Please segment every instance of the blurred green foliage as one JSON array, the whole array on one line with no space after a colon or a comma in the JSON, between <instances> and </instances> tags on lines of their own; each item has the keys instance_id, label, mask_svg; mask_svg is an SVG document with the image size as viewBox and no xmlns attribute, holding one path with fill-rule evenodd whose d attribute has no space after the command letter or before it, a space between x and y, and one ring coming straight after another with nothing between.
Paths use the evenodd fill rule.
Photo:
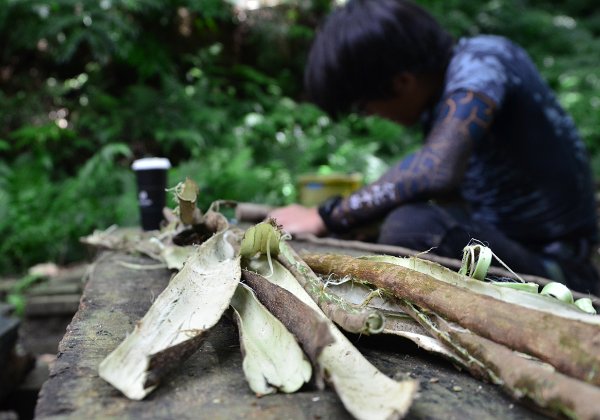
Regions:
<instances>
[{"instance_id":1,"label":"blurred green foliage","mask_svg":"<svg viewBox=\"0 0 600 420\"><path fill-rule=\"evenodd\" d=\"M302 67L317 24L331 6L331 0L289 0L274 8L243 10L221 0L101 0L87 3L80 0L4 0L0 13L0 195L0 272L21 271L33 263L48 260L64 263L81 258L85 252L78 243L78 237L113 224L128 225L138 223L135 182L129 166L133 158L152 155L169 157L174 164L169 176L171 186L188 175L200 183L202 208L217 198L284 204L296 199L296 175L321 170L364 173L367 181L376 178L392 161L418 146L419 134L383 120L352 115L333 122L318 109L302 101ZM498 32L524 45L577 123L593 155L596 172L600 174L600 82L600 11L591 0L492 0L483 2L421 0L423 4L456 36Z\"/></svg>"}]
</instances>

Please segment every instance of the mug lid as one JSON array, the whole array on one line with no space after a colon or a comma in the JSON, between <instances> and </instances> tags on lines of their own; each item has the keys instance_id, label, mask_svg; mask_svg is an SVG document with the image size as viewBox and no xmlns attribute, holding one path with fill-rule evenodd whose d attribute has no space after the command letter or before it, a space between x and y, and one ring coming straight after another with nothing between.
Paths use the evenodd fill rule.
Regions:
<instances>
[{"instance_id":1,"label":"mug lid","mask_svg":"<svg viewBox=\"0 0 600 420\"><path fill-rule=\"evenodd\" d=\"M166 158L153 157L148 158L144 158L133 161L131 168L134 170L144 170L161 169L165 170L171 168L170 160Z\"/></svg>"}]
</instances>

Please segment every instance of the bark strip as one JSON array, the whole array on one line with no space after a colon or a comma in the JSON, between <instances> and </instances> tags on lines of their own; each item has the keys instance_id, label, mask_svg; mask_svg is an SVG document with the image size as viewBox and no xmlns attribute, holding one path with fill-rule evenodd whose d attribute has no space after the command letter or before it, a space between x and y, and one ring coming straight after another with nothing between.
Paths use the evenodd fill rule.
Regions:
<instances>
[{"instance_id":1,"label":"bark strip","mask_svg":"<svg viewBox=\"0 0 600 420\"><path fill-rule=\"evenodd\" d=\"M600 388L557 372L549 365L519 355L505 346L496 343L465 330L458 330L441 321L438 326L448 334L452 340L457 342L473 356L493 371L502 381L503 388L516 399L527 398L546 411L572 418L585 419L600 419Z\"/></svg>"},{"instance_id":2,"label":"bark strip","mask_svg":"<svg viewBox=\"0 0 600 420\"><path fill-rule=\"evenodd\" d=\"M264 305L260 303L255 293L247 285L241 284L237 288L231 303L238 328L240 339L240 346L243 357L242 365L247 382L256 395L260 396L280 391L288 393L297 391L304 383L309 381L312 375L311 364L293 335Z\"/></svg>"},{"instance_id":3,"label":"bark strip","mask_svg":"<svg viewBox=\"0 0 600 420\"><path fill-rule=\"evenodd\" d=\"M302 258L314 271L326 275L333 273L339 276L350 276L365 280L392 293L393 295L436 313L484 337L524 353L528 353L549 363L563 373L600 386L600 330L598 326L571 320L494 299L435 279L431 276L391 264L371 262L340 255L307 255Z\"/></svg>"},{"instance_id":4,"label":"bark strip","mask_svg":"<svg viewBox=\"0 0 600 420\"><path fill-rule=\"evenodd\" d=\"M247 270L242 270L242 279L252 288L260 302L294 335L313 364L315 364L324 347L336 341L329 331L327 323L320 318L313 309L306 305L287 290L272 283L260 275Z\"/></svg>"},{"instance_id":5,"label":"bark strip","mask_svg":"<svg viewBox=\"0 0 600 420\"><path fill-rule=\"evenodd\" d=\"M389 263L397 265L429 275L438 280L468 289L473 292L489 296L493 298L537 310L554 314L561 317L585 322L600 326L600 316L585 313L574 305L563 302L555 298L539 294L500 286L463 275L433 262L415 257L403 258L388 256L366 256L361 258L369 261Z\"/></svg>"},{"instance_id":6,"label":"bark strip","mask_svg":"<svg viewBox=\"0 0 600 420\"><path fill-rule=\"evenodd\" d=\"M328 384L333 387L347 410L357 419L373 420L378 419L386 420L397 419L405 415L417 390L418 385L415 381L409 380L398 382L386 376L369 362L335 326L323 313L294 276L280 263L276 260L272 261L272 268L264 258L250 260L248 266L262 275L269 275L269 281L287 290L304 303L313 309L326 323L335 340L332 344L325 347L318 358L319 370L323 373Z\"/></svg>"},{"instance_id":7,"label":"bark strip","mask_svg":"<svg viewBox=\"0 0 600 420\"><path fill-rule=\"evenodd\" d=\"M439 256L433 253L420 251L402 247L354 240L349 240L327 237L318 237L312 234L296 234L293 241L296 246L300 246L303 242L312 245L332 248L345 249L367 253L382 254L403 257L412 257L417 256L422 259L428 260L439 264L450 269L459 270L462 264L461 260ZM543 285L549 284L553 280L537 276L518 273L524 281L533 282ZM511 278L515 278L514 274L503 268L495 266L489 268L488 274ZM576 291L572 291L574 298L578 298L589 297L595 306L600 306L600 297Z\"/></svg>"},{"instance_id":8,"label":"bark strip","mask_svg":"<svg viewBox=\"0 0 600 420\"><path fill-rule=\"evenodd\" d=\"M600 388L558 372L551 366L529 356L515 352L505 346L479 336L459 326L451 324L435 314L426 314L407 301L399 302L410 315L428 331L452 348L460 358L460 364L474 376L491 382L502 387L505 392L515 399L533 403L546 414L559 415L571 418L584 419L600 419L600 405L594 403L600 399Z\"/></svg>"},{"instance_id":9,"label":"bark strip","mask_svg":"<svg viewBox=\"0 0 600 420\"><path fill-rule=\"evenodd\" d=\"M282 241L279 245L280 249L280 253L277 257L278 261L288 269L325 314L345 331L358 334L375 334L383 332L385 321L385 317L382 312L374 308L364 307L351 303L328 290L322 282L312 272L310 268L287 243Z\"/></svg>"},{"instance_id":10,"label":"bark strip","mask_svg":"<svg viewBox=\"0 0 600 420\"><path fill-rule=\"evenodd\" d=\"M102 361L99 367L99 375L129 398L137 400L142 399L156 387L161 377L169 367L190 355L201 344L204 334L217 323L228 306L241 277L240 257L235 255L235 250L227 240L227 230L214 236L194 251L182 269L171 281L167 287L158 297L145 315L121 344Z\"/></svg>"}]
</instances>

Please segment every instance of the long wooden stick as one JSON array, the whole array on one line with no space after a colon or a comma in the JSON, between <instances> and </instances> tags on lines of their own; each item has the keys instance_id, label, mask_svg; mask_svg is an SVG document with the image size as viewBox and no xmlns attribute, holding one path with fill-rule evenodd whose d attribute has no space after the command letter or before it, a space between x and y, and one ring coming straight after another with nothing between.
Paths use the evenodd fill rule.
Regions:
<instances>
[{"instance_id":1,"label":"long wooden stick","mask_svg":"<svg viewBox=\"0 0 600 420\"><path fill-rule=\"evenodd\" d=\"M333 273L339 276L350 276L368 281L376 286L387 290L397 297L408 300L414 304L432 311L484 337L519 351L533 355L551 364L560 371L566 374L600 386L600 327L586 323L565 319L552 314L540 312L471 292L468 290L439 281L430 276L408 269L390 264L365 261L346 256L332 255L306 255L302 258L314 271L326 275Z\"/></svg>"}]
</instances>

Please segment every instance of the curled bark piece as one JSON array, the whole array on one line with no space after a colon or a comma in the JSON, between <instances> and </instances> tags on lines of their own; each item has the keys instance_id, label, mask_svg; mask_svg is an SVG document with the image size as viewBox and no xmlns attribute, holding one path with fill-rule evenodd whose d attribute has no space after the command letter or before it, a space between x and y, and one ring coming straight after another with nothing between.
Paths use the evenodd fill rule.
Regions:
<instances>
[{"instance_id":1,"label":"curled bark piece","mask_svg":"<svg viewBox=\"0 0 600 420\"><path fill-rule=\"evenodd\" d=\"M330 291L310 269L287 243L281 242L279 246L281 252L277 257L279 262L287 268L326 315L344 330L352 333L363 334L377 334L383 331L385 322L385 318L382 312L374 308L361 306L350 302L338 296Z\"/></svg>"},{"instance_id":2,"label":"curled bark piece","mask_svg":"<svg viewBox=\"0 0 600 420\"><path fill-rule=\"evenodd\" d=\"M142 320L138 322L133 332L111 353L102 361L99 367L100 376L131 399L141 400L156 387L161 375L174 363L179 363L194 350L198 348L206 331L216 324L228 306L241 277L240 260L230 243L225 240L225 232L214 236L198 248L188 260L181 271L173 278L167 287L157 298Z\"/></svg>"},{"instance_id":3,"label":"curled bark piece","mask_svg":"<svg viewBox=\"0 0 600 420\"><path fill-rule=\"evenodd\" d=\"M199 190L198 186L191 178L187 178L184 182L178 184L175 188L175 195L178 201L179 209L179 215L182 222L187 225L193 225L201 222L201 215L200 211L196 206L197 197Z\"/></svg>"},{"instance_id":4,"label":"curled bark piece","mask_svg":"<svg viewBox=\"0 0 600 420\"><path fill-rule=\"evenodd\" d=\"M355 417L359 419L396 419L405 415L409 408L418 386L416 382L412 380L397 382L387 377L371 364L348 340L323 313L297 280L279 261L273 261L271 275L268 280L287 290L316 311L329 326L329 330L335 339L334 343L324 348L317 359L318 365L326 380L336 391L347 410ZM262 274L269 274L271 270L265 258L250 261L249 268Z\"/></svg>"},{"instance_id":5,"label":"curled bark piece","mask_svg":"<svg viewBox=\"0 0 600 420\"><path fill-rule=\"evenodd\" d=\"M353 281L343 281L329 286L330 292L342 299L353 304L358 304L375 309L382 314L384 322L381 333L399 336L410 340L420 347L427 351L441 356L447 359L456 365L462 366L465 362L456 356L453 351L439 340L433 336L416 321L407 314L399 304L397 299L379 290L374 290L366 284Z\"/></svg>"},{"instance_id":6,"label":"curled bark piece","mask_svg":"<svg viewBox=\"0 0 600 420\"><path fill-rule=\"evenodd\" d=\"M247 229L240 247L240 254L244 257L249 258L254 256L257 254L265 254L270 257L276 257L279 252L279 245L282 235L273 219L269 220L270 221L260 223Z\"/></svg>"},{"instance_id":7,"label":"curled bark piece","mask_svg":"<svg viewBox=\"0 0 600 420\"><path fill-rule=\"evenodd\" d=\"M229 224L226 217L221 213L209 210L202 218L202 222L210 232L217 233L226 230L229 226Z\"/></svg>"},{"instance_id":8,"label":"curled bark piece","mask_svg":"<svg viewBox=\"0 0 600 420\"><path fill-rule=\"evenodd\" d=\"M295 392L306 382L310 380L312 373L311 366L292 334L286 328L283 324L260 303L252 290L241 283L237 289L231 302L238 326L243 357L243 370L251 389L259 396L276 392L278 390L288 393Z\"/></svg>"},{"instance_id":9,"label":"curled bark piece","mask_svg":"<svg viewBox=\"0 0 600 420\"><path fill-rule=\"evenodd\" d=\"M246 283L253 289L261 303L267 307L298 340L311 361L316 361L318 357L324 348L335 341L329 330L327 323L316 314L314 310L301 301L288 291L272 283L260 275L247 270L242 270L242 276Z\"/></svg>"},{"instance_id":10,"label":"curled bark piece","mask_svg":"<svg viewBox=\"0 0 600 420\"><path fill-rule=\"evenodd\" d=\"M334 272L339 276L350 276L366 280L378 287L385 289L397 296L436 313L480 335L519 351L533 355L549 363L563 373L600 386L600 353L597 348L600 341L600 328L596 325L568 319L505 302L452 285L416 271L390 264L361 260L345 256L331 255L309 255L302 257L314 271L327 275Z\"/></svg>"},{"instance_id":11,"label":"curled bark piece","mask_svg":"<svg viewBox=\"0 0 600 420\"><path fill-rule=\"evenodd\" d=\"M80 242L101 249L106 249L122 251L128 253L140 253L156 260L162 261L161 253L162 247L162 243L156 239L156 232L150 231L141 231L137 229L122 229L114 225L103 231L97 230L90 235L80 238Z\"/></svg>"}]
</instances>

